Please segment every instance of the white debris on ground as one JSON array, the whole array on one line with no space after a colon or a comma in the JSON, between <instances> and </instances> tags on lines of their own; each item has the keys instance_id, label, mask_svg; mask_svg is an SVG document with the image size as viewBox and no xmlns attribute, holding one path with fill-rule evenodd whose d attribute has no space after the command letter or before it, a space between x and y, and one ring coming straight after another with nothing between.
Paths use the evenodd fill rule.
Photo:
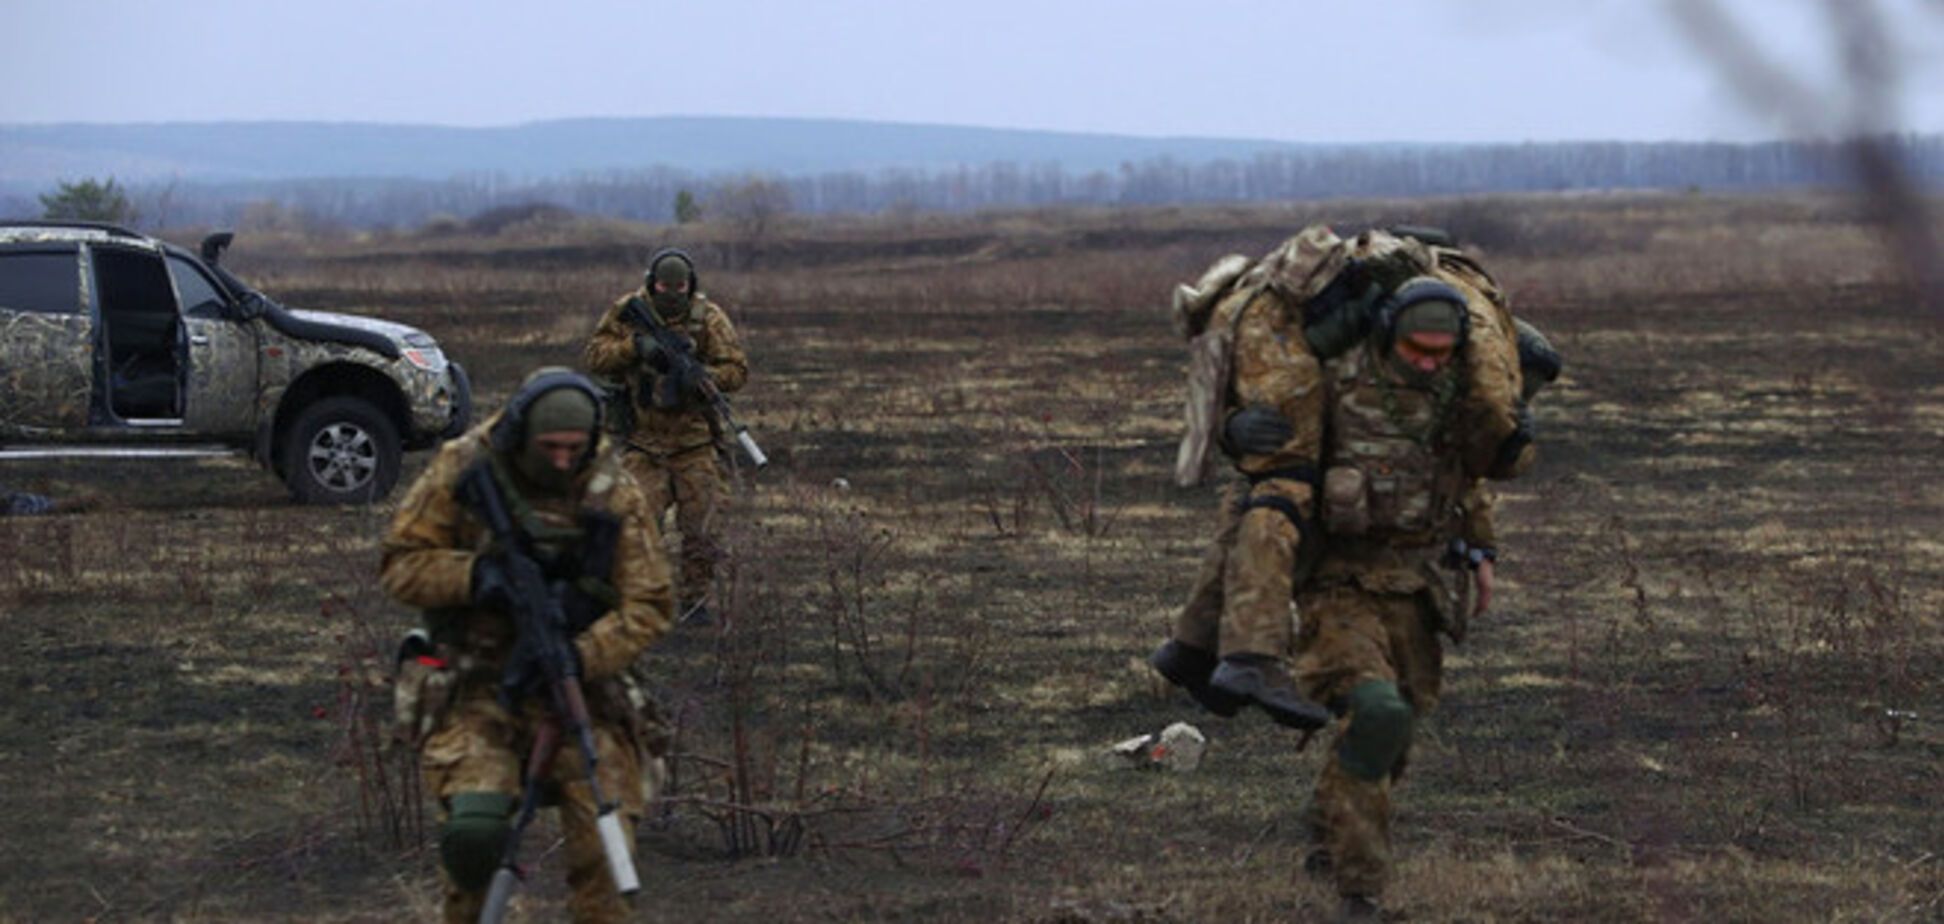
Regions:
<instances>
[{"instance_id":1,"label":"white debris on ground","mask_svg":"<svg viewBox=\"0 0 1944 924\"><path fill-rule=\"evenodd\" d=\"M1114 745L1106 752L1104 762L1111 769L1162 769L1178 772L1191 772L1197 769L1205 752L1207 743L1205 736L1195 727L1178 721L1159 732L1127 739Z\"/></svg>"}]
</instances>

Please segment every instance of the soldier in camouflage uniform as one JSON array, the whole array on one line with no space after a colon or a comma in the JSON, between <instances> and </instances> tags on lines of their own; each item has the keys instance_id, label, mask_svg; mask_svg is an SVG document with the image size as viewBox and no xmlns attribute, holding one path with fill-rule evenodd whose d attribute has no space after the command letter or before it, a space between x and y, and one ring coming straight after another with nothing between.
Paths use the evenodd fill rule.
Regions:
<instances>
[{"instance_id":1,"label":"soldier in camouflage uniform","mask_svg":"<svg viewBox=\"0 0 1944 924\"><path fill-rule=\"evenodd\" d=\"M1440 690L1442 654L1438 631L1461 640L1470 619L1489 606L1496 556L1491 497L1481 479L1515 476L1531 464L1530 427L1522 422L1519 373L1510 340L1485 307L1490 302L1463 278L1442 274L1408 280L1387 300L1369 339L1323 366L1327 389L1322 517L1327 538L1314 571L1296 592L1304 619L1296 641L1295 677L1303 693L1344 718L1318 779L1309 812L1313 848L1305 867L1333 877L1347 916L1371 915L1387 880L1391 786L1403 768L1415 720L1435 707Z\"/></svg>"},{"instance_id":2,"label":"soldier in camouflage uniform","mask_svg":"<svg viewBox=\"0 0 1944 924\"><path fill-rule=\"evenodd\" d=\"M1438 630L1462 639L1469 617L1488 605L1496 553L1488 478L1516 477L1532 464L1530 398L1559 372L1558 356L1530 325L1515 324L1502 293L1477 264L1454 248L1375 231L1344 241L1320 226L1306 229L1239 276L1212 268L1198 288L1234 286L1214 309L1210 327L1233 331L1232 365L1209 384L1191 379L1191 389L1221 402L1221 446L1245 478L1224 497L1220 527L1168 642L1150 659L1158 671L1222 716L1254 703L1287 726L1314 730L1335 715L1345 719L1308 811L1315 847L1306 866L1335 876L1349 915L1371 912L1386 875L1389 781L1402 768L1412 719L1434 706L1440 681ZM1188 462L1197 417L1191 396Z\"/></svg>"},{"instance_id":3,"label":"soldier in camouflage uniform","mask_svg":"<svg viewBox=\"0 0 1944 924\"><path fill-rule=\"evenodd\" d=\"M573 644L593 725L602 793L618 800L629 831L648 801L643 766L654 759L625 684L625 670L671 625L672 597L669 574L651 508L634 480L600 444L598 390L584 376L559 368L530 377L501 413L444 446L405 498L382 544L381 584L394 599L425 610L436 657L417 660L420 669L401 675L401 707L408 707L409 734L421 747L426 790L438 800L445 921L475 921L500 858L522 789L522 763L548 707L545 695L524 697L511 711L500 698L502 670L515 639L508 611L507 559L493 547L491 533L454 495L463 474L476 465L488 465L516 522L531 538L547 579L571 584L562 605L579 632ZM562 818L571 914L576 921L621 921L628 914L606 864L579 749L561 749L551 768ZM597 533L613 537L610 574L585 574Z\"/></svg>"},{"instance_id":4,"label":"soldier in camouflage uniform","mask_svg":"<svg viewBox=\"0 0 1944 924\"><path fill-rule=\"evenodd\" d=\"M716 537L716 519L726 499L727 487L717 452L719 435L696 383L672 374L670 362L657 341L623 315L630 298L648 303L659 320L693 345L693 354L720 392L731 393L743 388L748 376L747 358L727 314L699 290L693 261L680 250L664 250L653 256L642 287L619 298L603 316L586 347L584 361L592 374L623 383L632 406L633 425L625 435L622 461L642 486L655 519L673 504L676 526L682 535L679 589L681 620L701 625L712 621L707 606L715 566L722 553Z\"/></svg>"},{"instance_id":5,"label":"soldier in camouflage uniform","mask_svg":"<svg viewBox=\"0 0 1944 924\"><path fill-rule=\"evenodd\" d=\"M1159 672L1218 715L1233 716L1245 705L1256 704L1282 725L1308 730L1327 724L1328 713L1298 693L1284 665L1293 650L1295 634L1291 606L1298 556L1313 553L1317 540L1313 532L1325 393L1319 363L1303 341L1301 316L1278 291L1264 286L1231 309L1234 332L1232 398L1220 442L1245 480L1231 485L1222 497L1218 528L1169 640L1150 660Z\"/></svg>"}]
</instances>

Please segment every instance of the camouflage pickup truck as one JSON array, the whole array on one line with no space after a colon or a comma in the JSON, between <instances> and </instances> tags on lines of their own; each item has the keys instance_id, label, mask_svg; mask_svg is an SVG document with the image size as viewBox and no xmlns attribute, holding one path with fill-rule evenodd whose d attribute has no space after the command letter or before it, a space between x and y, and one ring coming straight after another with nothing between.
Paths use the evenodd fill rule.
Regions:
<instances>
[{"instance_id":1,"label":"camouflage pickup truck","mask_svg":"<svg viewBox=\"0 0 1944 924\"><path fill-rule=\"evenodd\" d=\"M366 502L386 496L399 478L402 451L429 447L464 430L470 418L470 386L463 368L445 357L432 337L411 327L363 317L288 309L237 279L218 263L232 235L210 234L197 253L115 226L88 223L0 221L0 458L172 457L245 452L282 478L298 501L310 503Z\"/></svg>"}]
</instances>

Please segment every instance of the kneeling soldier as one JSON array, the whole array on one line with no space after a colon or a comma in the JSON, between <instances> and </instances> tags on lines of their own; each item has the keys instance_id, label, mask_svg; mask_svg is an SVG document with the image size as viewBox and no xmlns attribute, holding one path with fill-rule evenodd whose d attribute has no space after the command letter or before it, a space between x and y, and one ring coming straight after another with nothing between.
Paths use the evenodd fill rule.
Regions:
<instances>
[{"instance_id":1,"label":"kneeling soldier","mask_svg":"<svg viewBox=\"0 0 1944 924\"><path fill-rule=\"evenodd\" d=\"M425 610L433 649L415 662L435 666L444 702L418 701L424 720L417 730L427 791L438 799L445 921L477 921L490 884L508 857L523 793L543 795L561 810L571 914L576 921L621 921L627 912L616 881L634 879L625 846L645 804L643 731L622 685L625 670L671 625L670 574L645 497L611 454L600 452L599 393L591 381L566 369L552 369L530 376L500 414L445 445L405 498L383 542L382 584L390 596ZM564 631L554 636L549 680L580 678L587 735L574 748L575 729L543 689L526 616L536 606L556 616ZM569 736L548 770L534 739L551 742L564 726ZM534 587L547 588L542 601L527 599ZM495 500L479 505L480 492Z\"/></svg>"}]
</instances>

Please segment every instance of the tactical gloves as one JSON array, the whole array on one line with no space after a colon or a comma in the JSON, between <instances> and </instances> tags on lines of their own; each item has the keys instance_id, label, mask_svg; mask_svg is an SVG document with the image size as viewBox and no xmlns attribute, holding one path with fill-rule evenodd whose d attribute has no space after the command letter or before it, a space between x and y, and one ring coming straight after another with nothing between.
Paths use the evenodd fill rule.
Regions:
<instances>
[{"instance_id":1,"label":"tactical gloves","mask_svg":"<svg viewBox=\"0 0 1944 924\"><path fill-rule=\"evenodd\" d=\"M634 344L637 355L649 369L659 374L669 373L672 364L679 362L659 340L647 333L635 333ZM693 339L674 332L672 338L686 358L693 359L694 347Z\"/></svg>"},{"instance_id":2,"label":"tactical gloves","mask_svg":"<svg viewBox=\"0 0 1944 924\"><path fill-rule=\"evenodd\" d=\"M1295 434L1291 426L1277 411L1261 406L1253 406L1243 409L1230 416L1224 428L1223 441L1232 453L1239 455L1272 453L1282 448Z\"/></svg>"}]
</instances>

